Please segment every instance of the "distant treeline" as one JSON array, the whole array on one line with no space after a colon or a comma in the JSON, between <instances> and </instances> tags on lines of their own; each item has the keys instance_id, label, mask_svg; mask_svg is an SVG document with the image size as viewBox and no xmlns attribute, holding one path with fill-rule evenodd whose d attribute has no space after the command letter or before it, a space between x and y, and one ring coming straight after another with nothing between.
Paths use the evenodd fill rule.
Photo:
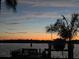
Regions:
<instances>
[{"instance_id":1,"label":"distant treeline","mask_svg":"<svg viewBox=\"0 0 79 59\"><path fill-rule=\"evenodd\" d=\"M0 43L52 43L52 44L56 41L44 40L0 40ZM79 40L71 40L72 44L79 44ZM69 41L66 41L67 44Z\"/></svg>"}]
</instances>

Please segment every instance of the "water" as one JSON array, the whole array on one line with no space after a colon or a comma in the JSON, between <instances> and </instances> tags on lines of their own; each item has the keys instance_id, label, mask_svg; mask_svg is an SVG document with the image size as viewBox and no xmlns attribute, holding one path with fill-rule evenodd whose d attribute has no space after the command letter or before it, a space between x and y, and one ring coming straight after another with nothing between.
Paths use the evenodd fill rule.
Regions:
<instances>
[{"instance_id":1,"label":"water","mask_svg":"<svg viewBox=\"0 0 79 59\"><path fill-rule=\"evenodd\" d=\"M32 47L30 45L30 43L0 43L0 57L10 57L11 55L10 56L10 51L23 48L30 48L34 48L41 49L41 53L45 48L48 48L48 44L42 44L44 43L40 44L42 43L38 44L35 44L33 43ZM52 51L51 53L51 57L52 57L56 58L54 57L63 58L61 57L65 58L69 57L67 56L68 54L67 50L65 53L64 51L62 56L62 52L58 51L60 52ZM79 51L78 48L79 50L79 45L77 44L75 44L74 47L74 56L75 58L79 58ZM67 48L67 47L66 46L66 48Z\"/></svg>"},{"instance_id":2,"label":"water","mask_svg":"<svg viewBox=\"0 0 79 59\"><path fill-rule=\"evenodd\" d=\"M30 47L30 43L7 43L3 44L5 43L0 43L0 57L10 57L10 51L23 48L34 48L40 49L44 50L44 48L48 48L48 45L46 44L34 44L32 45L34 46Z\"/></svg>"}]
</instances>

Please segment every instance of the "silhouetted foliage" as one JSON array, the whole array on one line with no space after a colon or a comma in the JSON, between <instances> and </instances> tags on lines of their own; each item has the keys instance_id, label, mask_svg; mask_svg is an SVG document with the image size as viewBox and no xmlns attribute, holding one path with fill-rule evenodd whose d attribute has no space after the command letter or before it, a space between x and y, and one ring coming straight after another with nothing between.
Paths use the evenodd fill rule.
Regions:
<instances>
[{"instance_id":1,"label":"silhouetted foliage","mask_svg":"<svg viewBox=\"0 0 79 59\"><path fill-rule=\"evenodd\" d=\"M15 10L16 12L17 0L5 0L5 5L6 3L7 8L12 8L14 12ZM0 1L0 11L1 9L1 0Z\"/></svg>"},{"instance_id":2,"label":"silhouetted foliage","mask_svg":"<svg viewBox=\"0 0 79 59\"><path fill-rule=\"evenodd\" d=\"M77 33L79 30L79 17L78 19L79 15L79 14L75 13L77 14L74 13L74 15L73 13L71 19L67 19L63 14L61 19L57 19L57 20L54 24L50 25L54 27L51 28L54 29L50 31L55 32L59 33L57 34L60 35L60 37L66 40L67 38L69 40L68 47L68 57L69 59L73 59L73 50L74 46L71 42L71 40L73 37L73 36L77 35ZM57 45L55 43L54 47L55 45L57 46L59 45ZM61 40L60 41L63 43ZM60 44L61 44L61 43L60 42ZM61 48L61 45L60 46ZM62 46L62 48L63 48L63 47ZM57 49L58 49L58 48L57 47Z\"/></svg>"},{"instance_id":3,"label":"silhouetted foliage","mask_svg":"<svg viewBox=\"0 0 79 59\"><path fill-rule=\"evenodd\" d=\"M9 8L11 8L15 11L16 10L17 0L6 0L6 6Z\"/></svg>"},{"instance_id":4,"label":"silhouetted foliage","mask_svg":"<svg viewBox=\"0 0 79 59\"><path fill-rule=\"evenodd\" d=\"M1 9L1 0L0 1L0 11Z\"/></svg>"},{"instance_id":5,"label":"silhouetted foliage","mask_svg":"<svg viewBox=\"0 0 79 59\"><path fill-rule=\"evenodd\" d=\"M78 31L79 25L79 19L78 18L79 14L74 14L76 13L72 14L72 15L71 19L66 19L66 18L63 14L61 19L57 19L57 21L53 24L49 25L52 27L48 27L47 25L47 31L48 33L51 29L51 32L57 32L59 36L60 34L60 37L66 39L70 39L75 35L76 35L79 30Z\"/></svg>"},{"instance_id":6,"label":"silhouetted foliage","mask_svg":"<svg viewBox=\"0 0 79 59\"><path fill-rule=\"evenodd\" d=\"M78 16L79 14L72 14L71 20L70 18L69 20L65 19L67 18L63 16L63 18L59 20L60 22L61 20L60 24L59 24L58 20L56 24L55 22L55 27L59 27L58 28L57 30L59 35L63 38L68 39L72 39L73 36L77 34L79 26L79 21ZM70 22L68 21L70 20Z\"/></svg>"},{"instance_id":7,"label":"silhouetted foliage","mask_svg":"<svg viewBox=\"0 0 79 59\"><path fill-rule=\"evenodd\" d=\"M52 40L52 35L53 29L54 31L52 24L49 25L51 26L46 26L46 32L47 32L51 33L51 38Z\"/></svg>"}]
</instances>

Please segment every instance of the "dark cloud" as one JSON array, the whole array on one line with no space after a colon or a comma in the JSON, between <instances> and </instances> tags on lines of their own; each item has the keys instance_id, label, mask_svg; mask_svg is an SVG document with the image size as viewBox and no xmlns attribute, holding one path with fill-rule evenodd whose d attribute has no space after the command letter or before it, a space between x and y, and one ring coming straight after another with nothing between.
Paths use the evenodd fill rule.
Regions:
<instances>
[{"instance_id":1,"label":"dark cloud","mask_svg":"<svg viewBox=\"0 0 79 59\"><path fill-rule=\"evenodd\" d=\"M8 21L4 20L3 20L1 21L0 22L1 24L10 25L15 25L20 24L19 20L18 22L7 20Z\"/></svg>"},{"instance_id":2,"label":"dark cloud","mask_svg":"<svg viewBox=\"0 0 79 59\"><path fill-rule=\"evenodd\" d=\"M28 32L5 32L3 33L10 34L26 34Z\"/></svg>"},{"instance_id":3,"label":"dark cloud","mask_svg":"<svg viewBox=\"0 0 79 59\"><path fill-rule=\"evenodd\" d=\"M78 0L24 0L22 1L22 0L20 0L21 3L26 3L26 4L30 4L32 7L78 7L79 3L78 3L79 1ZM24 2L23 2L24 1Z\"/></svg>"},{"instance_id":4,"label":"dark cloud","mask_svg":"<svg viewBox=\"0 0 79 59\"><path fill-rule=\"evenodd\" d=\"M61 1L59 2L64 1L75 1L73 2L78 1L79 1L79 0L19 0L22 1L26 1L37 2L48 1Z\"/></svg>"},{"instance_id":5,"label":"dark cloud","mask_svg":"<svg viewBox=\"0 0 79 59\"><path fill-rule=\"evenodd\" d=\"M17 22L18 23L14 22L16 23L5 23L8 25L12 25L21 24Z\"/></svg>"}]
</instances>

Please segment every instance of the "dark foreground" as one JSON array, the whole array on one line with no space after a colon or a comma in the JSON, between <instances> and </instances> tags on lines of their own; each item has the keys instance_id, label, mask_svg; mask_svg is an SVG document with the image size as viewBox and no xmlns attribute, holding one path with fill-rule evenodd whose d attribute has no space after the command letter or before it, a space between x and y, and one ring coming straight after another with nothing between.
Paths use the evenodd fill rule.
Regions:
<instances>
[{"instance_id":1,"label":"dark foreground","mask_svg":"<svg viewBox=\"0 0 79 59\"><path fill-rule=\"evenodd\" d=\"M51 59L49 58L35 58L29 57L31 58L23 57L0 57L0 59ZM66 58L50 58L53 59L68 59Z\"/></svg>"},{"instance_id":2,"label":"dark foreground","mask_svg":"<svg viewBox=\"0 0 79 59\"><path fill-rule=\"evenodd\" d=\"M37 49L22 49L22 50L16 50L11 52L11 54L12 56L11 57L2 57L2 58L13 58L13 59L16 59L16 58L19 59L20 58L20 59L68 59L68 58L50 58L51 55L50 55L51 50L50 49L48 49L48 53L46 54L44 51L40 54L40 49L38 53ZM34 40L32 41L32 40L1 40L0 43L48 43L49 44L49 46L51 46L51 43L52 43L52 46L55 43L55 41L37 41L37 40ZM73 40L71 41L72 44L79 44L79 40ZM69 43L69 41L66 41L65 43ZM76 58L73 58L73 59L76 59ZM72 59L72 57L70 59ZM50 43L50 44L49 43ZM50 48L50 47L49 47ZM50 51L50 52L49 52ZM50 55L50 56L49 55ZM1 58L0 59L1 59Z\"/></svg>"},{"instance_id":3,"label":"dark foreground","mask_svg":"<svg viewBox=\"0 0 79 59\"><path fill-rule=\"evenodd\" d=\"M38 58L34 58L30 57L31 58L23 57L0 57L0 59L51 59L49 58L40 58L42 57ZM50 58L53 59L69 59L67 58ZM73 59L77 59L79 58L75 58Z\"/></svg>"}]
</instances>

